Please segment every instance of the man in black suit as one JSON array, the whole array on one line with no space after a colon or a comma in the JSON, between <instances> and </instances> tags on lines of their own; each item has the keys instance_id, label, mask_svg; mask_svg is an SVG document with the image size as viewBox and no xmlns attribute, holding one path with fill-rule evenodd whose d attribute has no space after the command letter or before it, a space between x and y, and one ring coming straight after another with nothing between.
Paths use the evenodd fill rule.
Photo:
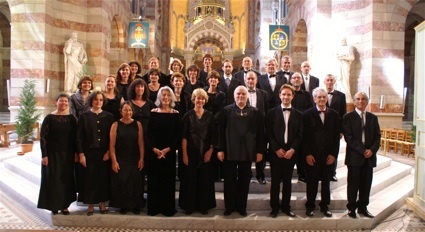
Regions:
<instances>
[{"instance_id":1,"label":"man in black suit","mask_svg":"<svg viewBox=\"0 0 425 232\"><path fill-rule=\"evenodd\" d=\"M234 101L233 93L236 87L245 84L232 76L233 67L232 62L231 60L226 59L223 63L222 68L223 72L223 76L220 77L219 85L218 88L226 94L226 105L232 104Z\"/></svg>"},{"instance_id":2,"label":"man in black suit","mask_svg":"<svg viewBox=\"0 0 425 232\"><path fill-rule=\"evenodd\" d=\"M265 135L264 116L258 109L247 104L248 98L248 91L246 87L242 86L238 86L234 92L234 103L225 107L219 112L218 119L218 134L217 157L223 163L224 169L224 194L225 208L224 215L228 217L234 210L238 211L241 216L248 216L246 211L248 195L251 176L251 165L253 161L258 162L262 160L266 150L266 140Z\"/></svg>"},{"instance_id":3,"label":"man in black suit","mask_svg":"<svg viewBox=\"0 0 425 232\"><path fill-rule=\"evenodd\" d=\"M253 65L252 59L248 56L244 58L242 62L243 70L241 70L235 73L234 76L237 79L243 83L247 82L246 81L246 76L249 71L254 71L257 76L257 77L261 75L260 73L252 69Z\"/></svg>"},{"instance_id":4,"label":"man in black suit","mask_svg":"<svg viewBox=\"0 0 425 232\"><path fill-rule=\"evenodd\" d=\"M286 55L281 58L281 70L277 72L277 74L282 75L286 78L287 82L288 84L293 73L291 70L290 72L292 60L290 56Z\"/></svg>"},{"instance_id":5,"label":"man in black suit","mask_svg":"<svg viewBox=\"0 0 425 232\"><path fill-rule=\"evenodd\" d=\"M265 91L260 89L256 88L257 82L257 76L255 72L251 71L249 71L246 76L246 79L245 84L248 89L248 104L252 106L257 108L264 116L268 109L267 94ZM261 160L263 161L257 162L256 163L256 177L257 179L260 184L266 184L264 171L266 159Z\"/></svg>"},{"instance_id":6,"label":"man in black suit","mask_svg":"<svg viewBox=\"0 0 425 232\"><path fill-rule=\"evenodd\" d=\"M301 74L297 72L296 72L291 76L290 81L291 85L294 87L295 93L293 98L291 102L292 107L298 110L302 113L314 106L312 97L310 93L306 91L301 89L301 84L303 83ZM305 161L304 157L302 155L298 155L296 160L298 179L301 182L306 182L306 178ZM299 154L303 153L301 152L302 148L301 146Z\"/></svg>"},{"instance_id":7,"label":"man in black suit","mask_svg":"<svg viewBox=\"0 0 425 232\"><path fill-rule=\"evenodd\" d=\"M303 78L303 83L301 87L304 91L305 90L309 92L312 92L315 88L319 87L319 80L318 78L311 75L309 73L311 69L310 65L308 61L304 61L301 65L301 70Z\"/></svg>"},{"instance_id":8,"label":"man in black suit","mask_svg":"<svg viewBox=\"0 0 425 232\"><path fill-rule=\"evenodd\" d=\"M303 147L302 151L307 163L306 167L307 173L307 190L306 215L310 217L314 215L315 204L318 188L319 181L321 181L321 193L320 210L327 217L331 217L333 213L329 210L330 198L330 170L332 170L335 158L339 151L340 129L340 121L338 113L331 109L326 107L327 97L327 93L325 89L321 88L317 88L313 90L313 96L316 106L308 110L303 113Z\"/></svg>"},{"instance_id":9,"label":"man in black suit","mask_svg":"<svg viewBox=\"0 0 425 232\"><path fill-rule=\"evenodd\" d=\"M276 59L272 58L268 60L267 65L267 74L259 76L258 79L258 87L266 91L268 96L268 101L269 107L273 108L279 105L280 103L279 90L282 85L287 83L287 82L286 78L282 75L277 75L276 73L277 67L277 63Z\"/></svg>"},{"instance_id":10,"label":"man in black suit","mask_svg":"<svg viewBox=\"0 0 425 232\"><path fill-rule=\"evenodd\" d=\"M207 54L204 55L202 59L203 61L204 68L200 70L199 77L199 81L203 83L205 85L209 84L208 83L206 79L208 75L208 74L212 69L213 57L212 55L207 53Z\"/></svg>"},{"instance_id":11,"label":"man in black suit","mask_svg":"<svg viewBox=\"0 0 425 232\"><path fill-rule=\"evenodd\" d=\"M342 124L342 117L345 115L346 111L346 98L345 94L339 91L334 89L334 86L336 82L335 77L331 74L327 74L325 77L324 82L328 95L327 107L333 109L338 112ZM331 181L337 181L336 173L337 165L337 160L334 164L333 172L332 170L331 175ZM340 134L340 138L342 138L343 134L341 132Z\"/></svg>"},{"instance_id":12,"label":"man in black suit","mask_svg":"<svg viewBox=\"0 0 425 232\"><path fill-rule=\"evenodd\" d=\"M266 119L266 130L269 143L268 160L271 166L271 180L270 201L270 205L272 209L270 216L276 218L280 209L287 215L291 217L295 216L290 207L291 185L292 174L301 142L303 130L302 117L302 113L291 106L291 102L294 96L294 88L287 84L283 84L280 89L280 96L282 104L268 111ZM279 191L281 179L283 183L282 190L282 203L279 205Z\"/></svg>"},{"instance_id":13,"label":"man in black suit","mask_svg":"<svg viewBox=\"0 0 425 232\"><path fill-rule=\"evenodd\" d=\"M373 168L376 167L377 159L376 154L380 145L381 134L377 116L369 112L365 112L369 99L365 92L359 92L354 95L354 100L355 110L344 115L342 124L344 137L347 144L345 163L348 169L347 186L347 194L348 202L347 207L349 211L348 215L352 218L356 218L356 208L358 213L370 218L374 217L367 209L369 202L369 198L373 175ZM357 201L357 195L358 194L359 198Z\"/></svg>"}]
</instances>

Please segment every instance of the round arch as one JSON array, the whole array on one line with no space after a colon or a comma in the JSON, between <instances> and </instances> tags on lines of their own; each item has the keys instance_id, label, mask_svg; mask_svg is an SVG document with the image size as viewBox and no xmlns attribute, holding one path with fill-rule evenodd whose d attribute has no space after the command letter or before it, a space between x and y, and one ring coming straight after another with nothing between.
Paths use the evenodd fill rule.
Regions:
<instances>
[{"instance_id":1,"label":"round arch","mask_svg":"<svg viewBox=\"0 0 425 232\"><path fill-rule=\"evenodd\" d=\"M222 51L226 51L230 50L231 46L230 47L230 42L226 40L224 35L223 35L217 31L205 30L206 31L201 31L196 34L189 39L188 45L188 49L194 51L199 46L198 42L206 39L207 40L215 41L219 42L216 44L220 44L220 48Z\"/></svg>"}]
</instances>

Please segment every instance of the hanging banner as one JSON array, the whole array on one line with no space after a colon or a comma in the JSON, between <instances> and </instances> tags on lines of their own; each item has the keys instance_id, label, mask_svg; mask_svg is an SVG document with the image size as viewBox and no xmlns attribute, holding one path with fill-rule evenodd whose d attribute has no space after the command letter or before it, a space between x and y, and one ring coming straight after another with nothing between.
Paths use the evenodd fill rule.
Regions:
<instances>
[{"instance_id":1,"label":"hanging banner","mask_svg":"<svg viewBox=\"0 0 425 232\"><path fill-rule=\"evenodd\" d=\"M128 48L146 48L148 47L149 29L149 22L131 22L129 23L128 40Z\"/></svg>"},{"instance_id":2,"label":"hanging banner","mask_svg":"<svg viewBox=\"0 0 425 232\"><path fill-rule=\"evenodd\" d=\"M269 25L269 50L289 51L289 26L285 25Z\"/></svg>"}]
</instances>

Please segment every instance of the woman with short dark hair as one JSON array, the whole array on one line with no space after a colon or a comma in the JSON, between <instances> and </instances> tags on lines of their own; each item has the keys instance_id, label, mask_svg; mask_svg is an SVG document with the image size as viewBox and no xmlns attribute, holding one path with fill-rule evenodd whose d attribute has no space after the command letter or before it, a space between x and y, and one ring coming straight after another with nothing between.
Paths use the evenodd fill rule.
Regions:
<instances>
[{"instance_id":1,"label":"woman with short dark hair","mask_svg":"<svg viewBox=\"0 0 425 232\"><path fill-rule=\"evenodd\" d=\"M84 112L90 109L90 108L86 103L86 99L89 95L91 90L93 90L93 83L92 79L88 76L83 76L79 81L77 85L78 91L70 96L70 105L69 109L71 114L72 114L77 118Z\"/></svg>"}]
</instances>

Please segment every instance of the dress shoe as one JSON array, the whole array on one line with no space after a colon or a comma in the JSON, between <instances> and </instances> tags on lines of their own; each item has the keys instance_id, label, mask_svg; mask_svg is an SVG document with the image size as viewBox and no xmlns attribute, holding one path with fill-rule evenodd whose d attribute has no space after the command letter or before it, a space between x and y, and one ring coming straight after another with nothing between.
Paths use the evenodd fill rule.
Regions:
<instances>
[{"instance_id":1,"label":"dress shoe","mask_svg":"<svg viewBox=\"0 0 425 232\"><path fill-rule=\"evenodd\" d=\"M245 217L246 215L247 217L247 211L245 210L242 210L238 211L240 215Z\"/></svg>"},{"instance_id":2,"label":"dress shoe","mask_svg":"<svg viewBox=\"0 0 425 232\"><path fill-rule=\"evenodd\" d=\"M321 213L322 211L326 218L327 217L332 217L332 212L328 210L321 210Z\"/></svg>"},{"instance_id":3,"label":"dress shoe","mask_svg":"<svg viewBox=\"0 0 425 232\"><path fill-rule=\"evenodd\" d=\"M263 177L257 177L257 182L258 180L259 184L265 185L266 183L265 178Z\"/></svg>"},{"instance_id":4,"label":"dress shoe","mask_svg":"<svg viewBox=\"0 0 425 232\"><path fill-rule=\"evenodd\" d=\"M293 211L287 210L285 211L281 211L284 213L288 216L291 217L295 217L295 213L291 212Z\"/></svg>"},{"instance_id":5,"label":"dress shoe","mask_svg":"<svg viewBox=\"0 0 425 232\"><path fill-rule=\"evenodd\" d=\"M121 208L120 210L120 214L124 215L127 214L127 209L125 208Z\"/></svg>"},{"instance_id":6,"label":"dress shoe","mask_svg":"<svg viewBox=\"0 0 425 232\"><path fill-rule=\"evenodd\" d=\"M64 209L60 211L62 212L61 213L64 215L69 215L70 213L68 209Z\"/></svg>"},{"instance_id":7,"label":"dress shoe","mask_svg":"<svg viewBox=\"0 0 425 232\"><path fill-rule=\"evenodd\" d=\"M138 215L141 213L140 208L133 208L132 210L133 214Z\"/></svg>"},{"instance_id":8,"label":"dress shoe","mask_svg":"<svg viewBox=\"0 0 425 232\"><path fill-rule=\"evenodd\" d=\"M86 213L86 216L92 216L94 213L94 211L86 211L85 215Z\"/></svg>"},{"instance_id":9,"label":"dress shoe","mask_svg":"<svg viewBox=\"0 0 425 232\"><path fill-rule=\"evenodd\" d=\"M374 218L374 214L373 216L366 208L366 210L362 210L358 209L357 212L359 214L361 214L365 216L366 217L370 218Z\"/></svg>"},{"instance_id":10,"label":"dress shoe","mask_svg":"<svg viewBox=\"0 0 425 232\"><path fill-rule=\"evenodd\" d=\"M301 176L299 178L298 176L298 181L301 182L306 183L306 178Z\"/></svg>"},{"instance_id":11,"label":"dress shoe","mask_svg":"<svg viewBox=\"0 0 425 232\"><path fill-rule=\"evenodd\" d=\"M314 215L314 211L312 210L308 210L307 209L306 214L308 217L312 217Z\"/></svg>"},{"instance_id":12,"label":"dress shoe","mask_svg":"<svg viewBox=\"0 0 425 232\"><path fill-rule=\"evenodd\" d=\"M232 214L232 212L233 211L229 210L226 209L223 214L224 216L228 216Z\"/></svg>"},{"instance_id":13,"label":"dress shoe","mask_svg":"<svg viewBox=\"0 0 425 232\"><path fill-rule=\"evenodd\" d=\"M354 220L357 216L355 211L353 210L352 212L351 209L348 213L348 215L350 218L354 218Z\"/></svg>"},{"instance_id":14,"label":"dress shoe","mask_svg":"<svg viewBox=\"0 0 425 232\"><path fill-rule=\"evenodd\" d=\"M185 213L185 215L190 215L194 212L191 210L186 210Z\"/></svg>"},{"instance_id":15,"label":"dress shoe","mask_svg":"<svg viewBox=\"0 0 425 232\"><path fill-rule=\"evenodd\" d=\"M278 214L278 210L273 210L270 212L270 216L273 218L276 218Z\"/></svg>"},{"instance_id":16,"label":"dress shoe","mask_svg":"<svg viewBox=\"0 0 425 232\"><path fill-rule=\"evenodd\" d=\"M335 175L333 176L332 176L330 180L336 182L338 181L338 179Z\"/></svg>"},{"instance_id":17,"label":"dress shoe","mask_svg":"<svg viewBox=\"0 0 425 232\"><path fill-rule=\"evenodd\" d=\"M208 210L200 210L200 213L203 215L208 215Z\"/></svg>"},{"instance_id":18,"label":"dress shoe","mask_svg":"<svg viewBox=\"0 0 425 232\"><path fill-rule=\"evenodd\" d=\"M58 211L56 209L55 211L51 211L52 215L57 215L58 213Z\"/></svg>"}]
</instances>

